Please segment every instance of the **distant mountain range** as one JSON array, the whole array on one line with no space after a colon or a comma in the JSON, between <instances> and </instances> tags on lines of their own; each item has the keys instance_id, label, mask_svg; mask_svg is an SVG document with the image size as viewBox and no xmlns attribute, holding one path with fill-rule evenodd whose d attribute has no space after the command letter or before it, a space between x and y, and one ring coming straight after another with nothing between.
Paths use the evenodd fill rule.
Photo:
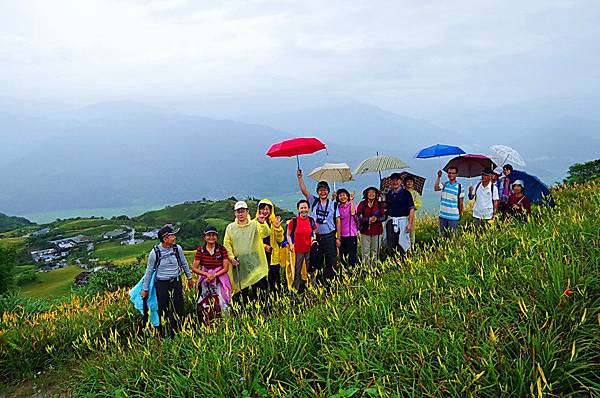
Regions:
<instances>
[{"instance_id":1,"label":"distant mountain range","mask_svg":"<svg viewBox=\"0 0 600 398\"><path fill-rule=\"evenodd\" d=\"M307 171L325 162L346 162L355 167L361 160L378 152L399 156L410 163L414 172L430 176L444 161L415 160L411 156L420 148L437 142L463 145L467 151L482 152L491 144L506 144L519 149L528 161L528 168L551 182L561 179L569 164L595 157L600 143L600 121L563 115L540 122L538 118L516 130L497 130L491 117L479 119L477 125L455 124L459 130L445 129L425 121L404 117L369 105L353 102L347 104L240 116L245 122L193 116L130 102L100 104L70 112L49 112L31 115L0 112L0 133L4 140L0 153L0 166L5 170L3 188L0 192L0 210L9 214L22 214L63 209L77 209L128 206L140 204L174 203L205 198L274 195L294 192L298 189L294 175L295 159L270 159L264 154L272 143L297 135L316 135L328 143L328 151L301 158L302 168Z\"/></svg>"}]
</instances>

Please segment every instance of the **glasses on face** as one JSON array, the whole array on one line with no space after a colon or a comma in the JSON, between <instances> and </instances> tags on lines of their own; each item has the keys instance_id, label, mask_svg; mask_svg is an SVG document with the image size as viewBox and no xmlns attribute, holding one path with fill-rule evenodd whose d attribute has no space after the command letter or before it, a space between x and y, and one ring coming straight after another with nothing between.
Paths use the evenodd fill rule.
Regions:
<instances>
[{"instance_id":1,"label":"glasses on face","mask_svg":"<svg viewBox=\"0 0 600 398\"><path fill-rule=\"evenodd\" d=\"M449 174L453 174L451 175L459 174L456 172L447 172Z\"/></svg>"}]
</instances>

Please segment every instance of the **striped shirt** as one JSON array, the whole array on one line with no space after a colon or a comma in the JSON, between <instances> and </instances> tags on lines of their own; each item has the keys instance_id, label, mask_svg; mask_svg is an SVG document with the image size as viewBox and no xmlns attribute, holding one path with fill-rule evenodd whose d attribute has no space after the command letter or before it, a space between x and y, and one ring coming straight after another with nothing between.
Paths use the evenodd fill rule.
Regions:
<instances>
[{"instance_id":1,"label":"striped shirt","mask_svg":"<svg viewBox=\"0 0 600 398\"><path fill-rule=\"evenodd\" d=\"M441 200L440 205L440 218L451 220L459 220L460 218L458 203L459 195L459 186L460 188L460 198L464 198L464 192L458 181L451 185L450 181L443 184Z\"/></svg>"},{"instance_id":2,"label":"striped shirt","mask_svg":"<svg viewBox=\"0 0 600 398\"><path fill-rule=\"evenodd\" d=\"M195 260L198 260L201 266L211 269L217 268L223 266L223 261L228 258L227 251L223 245L215 245L214 253L211 255L204 245L197 248L195 255Z\"/></svg>"}]
</instances>

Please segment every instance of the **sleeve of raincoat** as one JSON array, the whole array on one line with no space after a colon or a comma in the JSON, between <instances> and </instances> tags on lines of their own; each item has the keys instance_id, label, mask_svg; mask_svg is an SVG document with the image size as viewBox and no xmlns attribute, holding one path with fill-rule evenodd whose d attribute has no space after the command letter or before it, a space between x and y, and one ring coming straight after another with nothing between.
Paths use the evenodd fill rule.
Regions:
<instances>
[{"instance_id":1,"label":"sleeve of raincoat","mask_svg":"<svg viewBox=\"0 0 600 398\"><path fill-rule=\"evenodd\" d=\"M281 243L284 241L284 230L282 226L281 225L277 228L275 228L273 229L275 241L277 241L275 243L279 245Z\"/></svg>"},{"instance_id":2,"label":"sleeve of raincoat","mask_svg":"<svg viewBox=\"0 0 600 398\"><path fill-rule=\"evenodd\" d=\"M231 233L231 227L227 225L223 242L223 246L226 248L229 260L233 260L235 258L235 254L233 249Z\"/></svg>"},{"instance_id":3,"label":"sleeve of raincoat","mask_svg":"<svg viewBox=\"0 0 600 398\"><path fill-rule=\"evenodd\" d=\"M418 192L414 191L412 192L411 192L413 199L415 211L421 208L422 206L422 201L421 197Z\"/></svg>"},{"instance_id":4,"label":"sleeve of raincoat","mask_svg":"<svg viewBox=\"0 0 600 398\"><path fill-rule=\"evenodd\" d=\"M260 238L263 239L271 235L271 230L266 222L261 224L256 221L257 225L257 230ZM226 245L226 247L229 252L229 249Z\"/></svg>"}]
</instances>

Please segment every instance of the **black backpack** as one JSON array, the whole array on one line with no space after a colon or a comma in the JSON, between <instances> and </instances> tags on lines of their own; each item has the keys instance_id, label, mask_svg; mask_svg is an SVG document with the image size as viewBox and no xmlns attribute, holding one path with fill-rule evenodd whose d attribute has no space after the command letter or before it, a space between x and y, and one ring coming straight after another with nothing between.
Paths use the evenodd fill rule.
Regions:
<instances>
[{"instance_id":1,"label":"black backpack","mask_svg":"<svg viewBox=\"0 0 600 398\"><path fill-rule=\"evenodd\" d=\"M155 255L155 261L154 265L155 271L156 273L158 271L158 267L160 263L161 259L161 253L159 248L156 244L153 248ZM182 263L181 259L178 245L174 245L176 246L173 246L173 251L180 269L181 267L182 269Z\"/></svg>"}]
</instances>

